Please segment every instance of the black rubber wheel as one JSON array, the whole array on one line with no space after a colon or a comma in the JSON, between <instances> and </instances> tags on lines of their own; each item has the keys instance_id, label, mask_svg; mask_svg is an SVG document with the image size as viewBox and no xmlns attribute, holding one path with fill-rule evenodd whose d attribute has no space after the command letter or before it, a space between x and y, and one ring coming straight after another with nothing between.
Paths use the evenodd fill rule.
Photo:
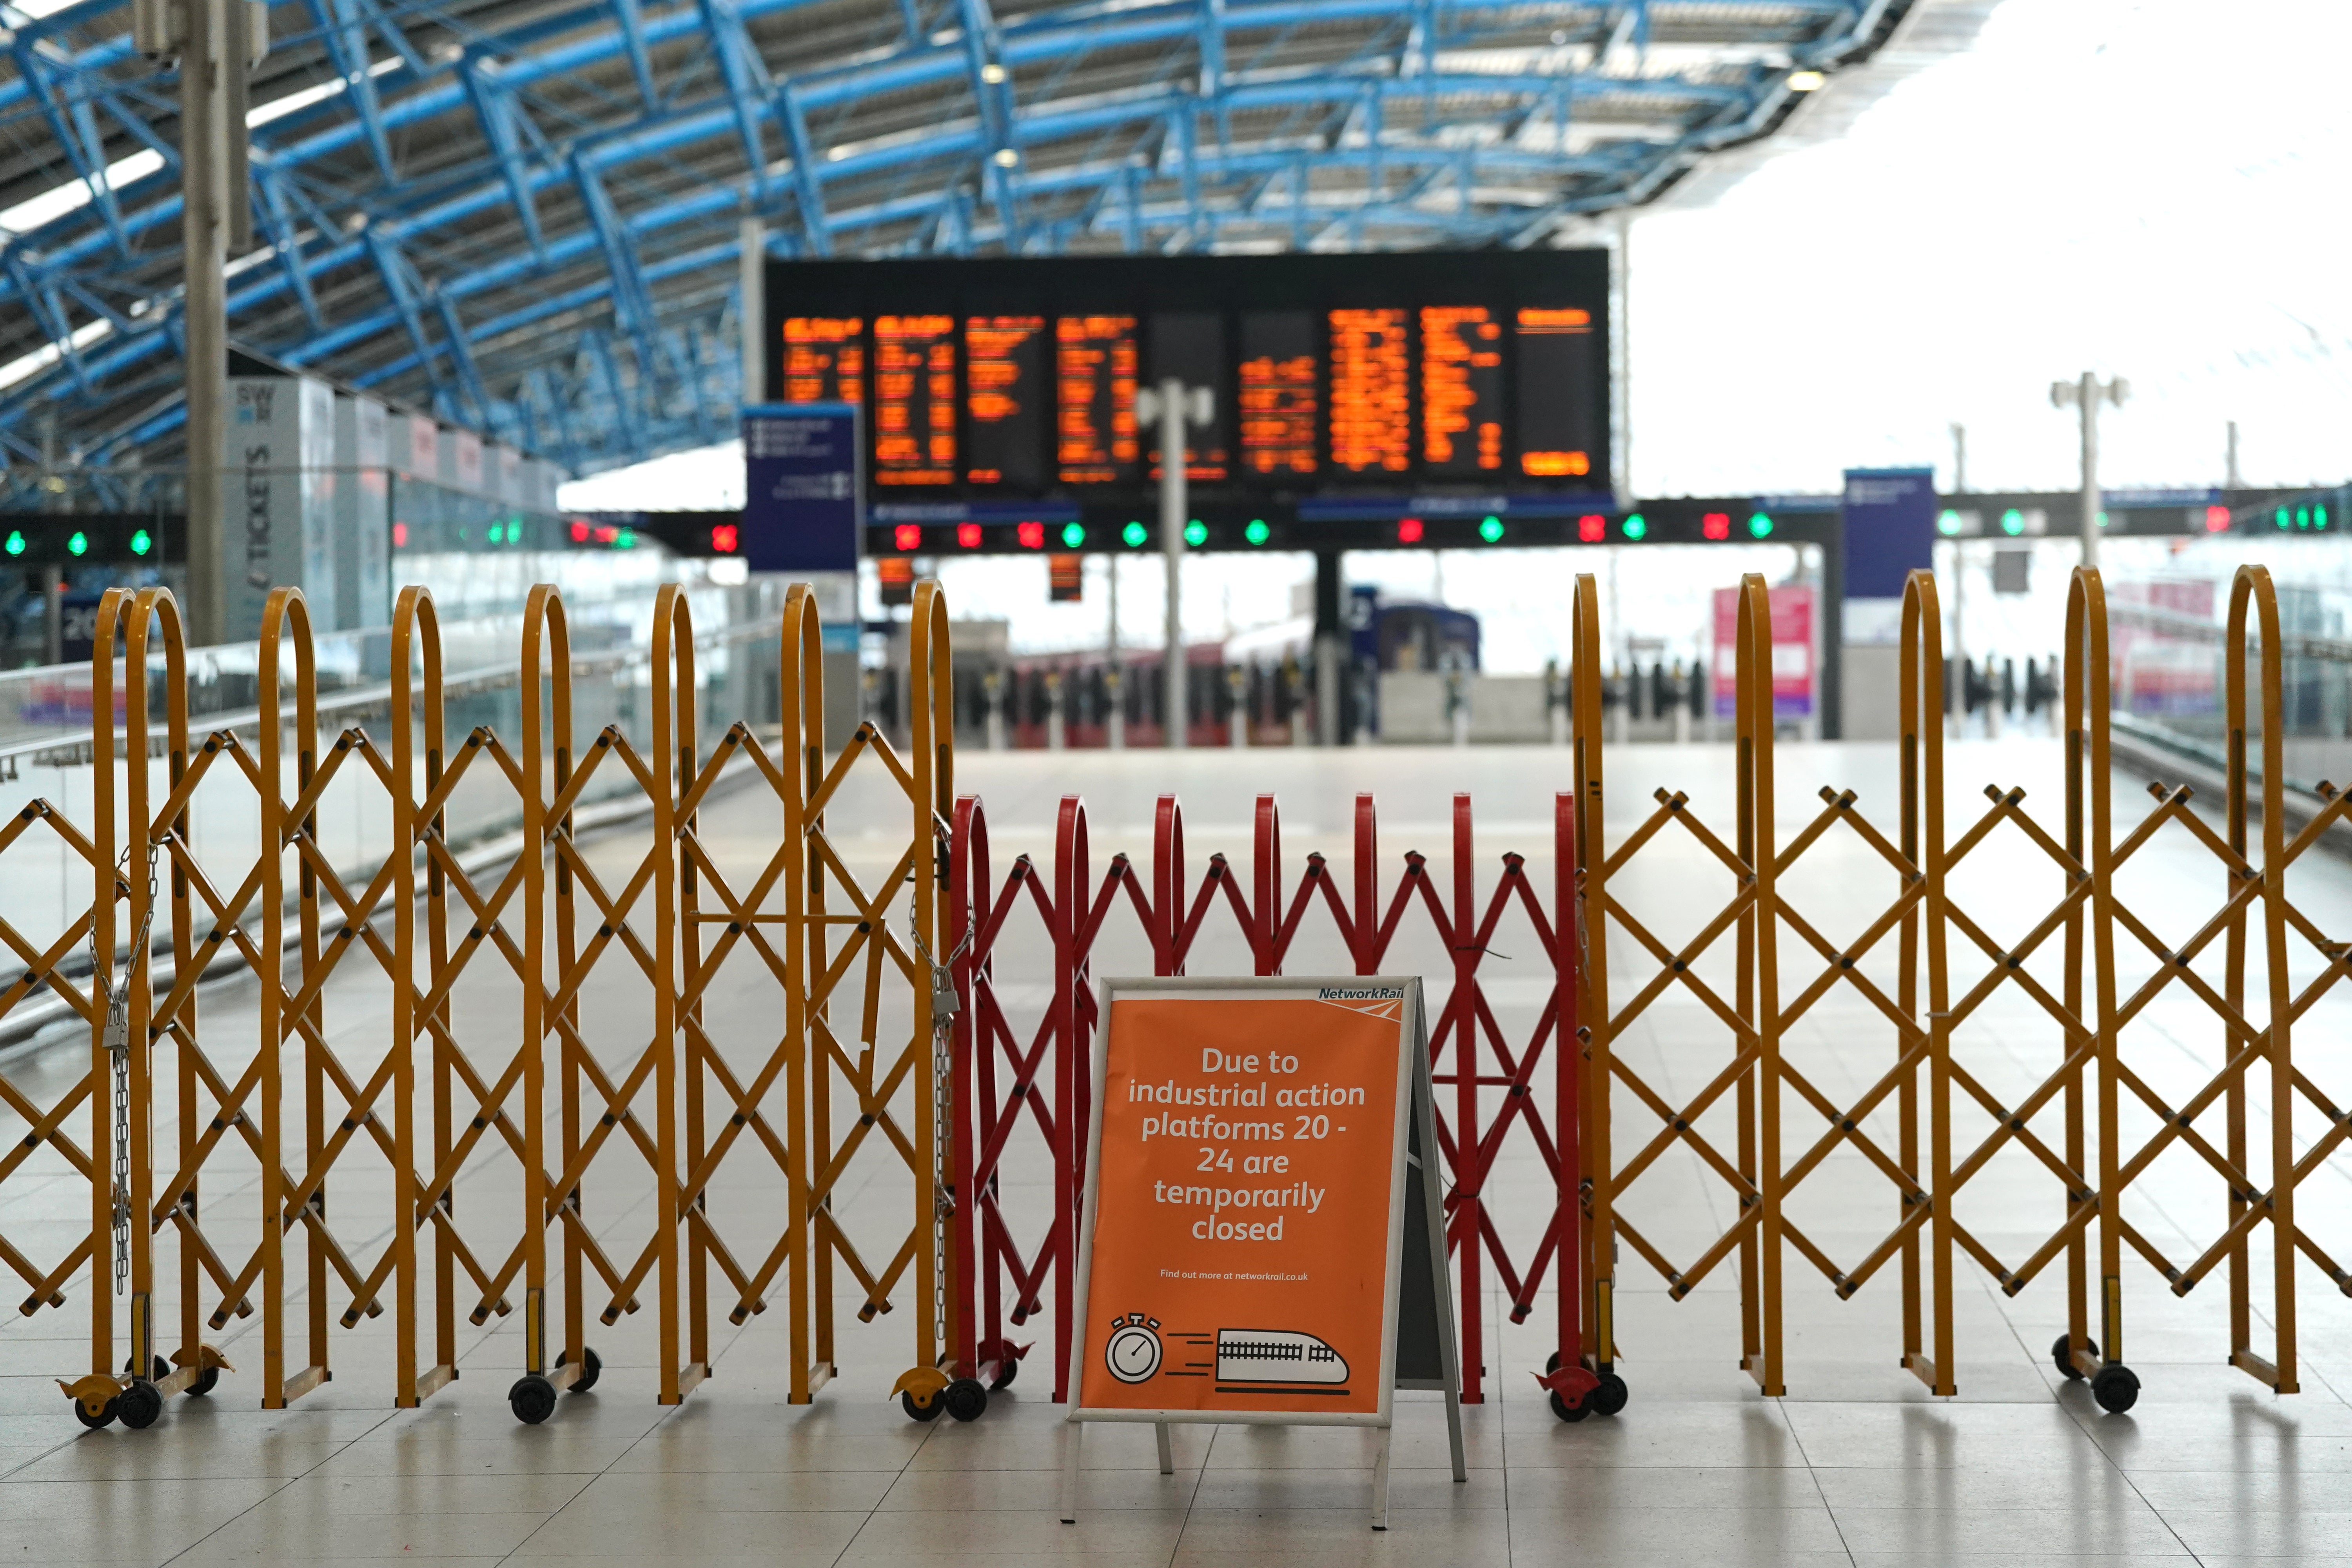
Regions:
<instances>
[{"instance_id":1,"label":"black rubber wheel","mask_svg":"<svg viewBox=\"0 0 2352 1568\"><path fill-rule=\"evenodd\" d=\"M593 1347L584 1347L580 1375L569 1386L569 1393L584 1394L593 1387L601 1374L601 1360ZM560 1352L556 1364L559 1369L568 1364L568 1352Z\"/></svg>"},{"instance_id":2,"label":"black rubber wheel","mask_svg":"<svg viewBox=\"0 0 2352 1568\"><path fill-rule=\"evenodd\" d=\"M86 1428L100 1429L112 1424L116 1418L120 1402L119 1398L109 1401L98 1415L92 1416L79 1399L70 1399L69 1403L78 1419Z\"/></svg>"},{"instance_id":3,"label":"black rubber wheel","mask_svg":"<svg viewBox=\"0 0 2352 1568\"><path fill-rule=\"evenodd\" d=\"M166 1358L160 1354L155 1354L152 1356L152 1368L148 1375L151 1380L159 1384L171 1374L172 1369ZM137 1376L136 1369L131 1358L127 1358L123 1370L125 1376Z\"/></svg>"},{"instance_id":4,"label":"black rubber wheel","mask_svg":"<svg viewBox=\"0 0 2352 1568\"><path fill-rule=\"evenodd\" d=\"M945 1402L944 1395L935 1395L928 1405L919 1404L912 1390L900 1393L901 1406L908 1417L918 1422L927 1423L935 1420L944 1408Z\"/></svg>"},{"instance_id":5,"label":"black rubber wheel","mask_svg":"<svg viewBox=\"0 0 2352 1568\"><path fill-rule=\"evenodd\" d=\"M160 1419L163 1407L163 1397L154 1384L144 1379L137 1379L115 1402L117 1416L127 1428L142 1431Z\"/></svg>"},{"instance_id":6,"label":"black rubber wheel","mask_svg":"<svg viewBox=\"0 0 2352 1568\"><path fill-rule=\"evenodd\" d=\"M1549 1405L1554 1415L1563 1422L1580 1422L1593 1413L1594 1405L1591 1396L1588 1394L1572 1406L1556 1391L1549 1397Z\"/></svg>"},{"instance_id":7,"label":"black rubber wheel","mask_svg":"<svg viewBox=\"0 0 2352 1568\"><path fill-rule=\"evenodd\" d=\"M2101 1368L2091 1379L2091 1390L2095 1402L2107 1413L2119 1415L2129 1411L2137 1402L2140 1389L2139 1380L2128 1368L2121 1364L2110 1363Z\"/></svg>"},{"instance_id":8,"label":"black rubber wheel","mask_svg":"<svg viewBox=\"0 0 2352 1568\"><path fill-rule=\"evenodd\" d=\"M221 1370L218 1366L205 1366L184 1392L191 1396L201 1396L209 1395L218 1384Z\"/></svg>"},{"instance_id":9,"label":"black rubber wheel","mask_svg":"<svg viewBox=\"0 0 2352 1568\"><path fill-rule=\"evenodd\" d=\"M988 1389L974 1378L957 1378L935 1400L935 1404L944 1404L948 1414L960 1422L968 1423L977 1419L985 1413L989 1403Z\"/></svg>"},{"instance_id":10,"label":"black rubber wheel","mask_svg":"<svg viewBox=\"0 0 2352 1568\"><path fill-rule=\"evenodd\" d=\"M510 1387L509 1395L510 1407L517 1419L528 1425L537 1425L545 1422L556 1408L556 1390L547 1379L537 1374L526 1374Z\"/></svg>"},{"instance_id":11,"label":"black rubber wheel","mask_svg":"<svg viewBox=\"0 0 2352 1568\"><path fill-rule=\"evenodd\" d=\"M1011 1386L1015 1381L1020 1364L1018 1360L1009 1358L998 1363L998 1370L987 1386L991 1392L999 1391Z\"/></svg>"},{"instance_id":12,"label":"black rubber wheel","mask_svg":"<svg viewBox=\"0 0 2352 1568\"><path fill-rule=\"evenodd\" d=\"M1603 1373L1597 1387L1587 1397L1586 1403L1598 1414L1604 1416L1614 1416L1623 1409L1629 1398L1629 1392L1622 1379L1612 1373Z\"/></svg>"},{"instance_id":13,"label":"black rubber wheel","mask_svg":"<svg viewBox=\"0 0 2352 1568\"><path fill-rule=\"evenodd\" d=\"M1559 1366L1561 1359L1560 1354L1558 1351L1553 1351L1547 1358L1544 1370L1547 1375L1556 1372Z\"/></svg>"},{"instance_id":14,"label":"black rubber wheel","mask_svg":"<svg viewBox=\"0 0 2352 1568\"><path fill-rule=\"evenodd\" d=\"M2053 1342L2052 1354L2055 1366L2067 1380L2080 1382L2084 1375L2074 1362L2072 1340L2070 1334L2062 1334Z\"/></svg>"}]
</instances>

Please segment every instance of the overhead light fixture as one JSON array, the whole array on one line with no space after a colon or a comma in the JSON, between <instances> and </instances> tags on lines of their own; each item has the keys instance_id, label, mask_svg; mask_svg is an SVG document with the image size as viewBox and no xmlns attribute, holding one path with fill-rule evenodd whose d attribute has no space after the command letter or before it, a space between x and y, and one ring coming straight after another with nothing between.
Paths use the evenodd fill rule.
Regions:
<instances>
[{"instance_id":1,"label":"overhead light fixture","mask_svg":"<svg viewBox=\"0 0 2352 1568\"><path fill-rule=\"evenodd\" d=\"M1825 85L1826 79L1824 73L1817 70L1798 70L1790 73L1787 79L1787 86L1792 92L1809 92L1820 89Z\"/></svg>"},{"instance_id":2,"label":"overhead light fixture","mask_svg":"<svg viewBox=\"0 0 2352 1568\"><path fill-rule=\"evenodd\" d=\"M991 61L982 67L980 74L982 81L992 85L1001 84L1007 80L1009 73L1002 64Z\"/></svg>"},{"instance_id":3,"label":"overhead light fixture","mask_svg":"<svg viewBox=\"0 0 2352 1568\"><path fill-rule=\"evenodd\" d=\"M995 151L992 161L998 166L1009 169L1016 167L1020 161L1020 154L1014 148L1005 147Z\"/></svg>"}]
</instances>

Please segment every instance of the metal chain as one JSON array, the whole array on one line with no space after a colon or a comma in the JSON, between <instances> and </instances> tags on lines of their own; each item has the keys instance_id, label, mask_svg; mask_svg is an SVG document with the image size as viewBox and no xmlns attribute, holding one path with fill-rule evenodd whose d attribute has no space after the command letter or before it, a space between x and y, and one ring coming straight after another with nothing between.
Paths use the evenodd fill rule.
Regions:
<instances>
[{"instance_id":1,"label":"metal chain","mask_svg":"<svg viewBox=\"0 0 2352 1568\"><path fill-rule=\"evenodd\" d=\"M953 1026L961 1006L951 968L971 946L972 933L969 927L945 964L933 959L910 907L908 932L925 965L931 993L934 1208L931 1229L934 1325L944 1334L947 1319L948 1288L948 1231L957 1203L951 1182L953 1091Z\"/></svg>"},{"instance_id":2,"label":"metal chain","mask_svg":"<svg viewBox=\"0 0 2352 1568\"><path fill-rule=\"evenodd\" d=\"M119 986L110 978L111 958L98 952L95 921L90 938L94 984L106 1005L102 1040L112 1065L114 1152L111 1220L115 1292L119 1297L126 1290L130 1266L131 1198L130 1194L129 1086L130 1047L128 1009L131 989L128 970ZM132 968L146 950L154 916L158 886L155 869L159 846L150 843L147 858L147 906L131 952ZM127 883L132 851L127 847L118 865L121 880Z\"/></svg>"}]
</instances>

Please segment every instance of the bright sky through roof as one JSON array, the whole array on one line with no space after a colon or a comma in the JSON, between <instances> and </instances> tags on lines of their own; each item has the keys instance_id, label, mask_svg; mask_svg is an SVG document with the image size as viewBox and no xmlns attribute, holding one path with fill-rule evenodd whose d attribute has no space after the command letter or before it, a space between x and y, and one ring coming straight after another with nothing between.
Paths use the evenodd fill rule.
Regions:
<instances>
[{"instance_id":1,"label":"bright sky through roof","mask_svg":"<svg viewBox=\"0 0 2352 1568\"><path fill-rule=\"evenodd\" d=\"M2048 404L2048 384L2092 369L2130 377L2136 400L2104 424L2104 476L2117 486L2221 483L2226 421L2241 422L2242 468L2250 483L2341 482L2352 470L2344 428L2352 407L2352 295L2340 283L2352 174L2352 116L2341 112L2340 61L2352 56L2352 6L2336 0L2263 0L2226 19L2202 0L2008 0L1968 50L1901 81L1839 141L1776 153L1710 207L1648 212L1634 219L1632 304L1633 479L1639 494L1831 492L1846 466L1950 462L1949 424L1966 425L1971 485L2063 489L2078 482L2074 423ZM664 459L651 483L617 474L568 489L573 505L684 505L677 486L740 486L732 456ZM667 502L596 498L668 495Z\"/></svg>"}]
</instances>

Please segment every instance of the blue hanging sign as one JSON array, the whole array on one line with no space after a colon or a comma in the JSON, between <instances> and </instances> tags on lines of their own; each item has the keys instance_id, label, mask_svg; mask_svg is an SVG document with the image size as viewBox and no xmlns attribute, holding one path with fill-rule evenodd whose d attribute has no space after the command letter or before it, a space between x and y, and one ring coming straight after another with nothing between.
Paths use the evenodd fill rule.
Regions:
<instances>
[{"instance_id":1,"label":"blue hanging sign","mask_svg":"<svg viewBox=\"0 0 2352 1568\"><path fill-rule=\"evenodd\" d=\"M742 555L751 571L768 573L855 572L864 512L856 407L847 404L757 405L744 409L742 421L747 481L741 542Z\"/></svg>"}]
</instances>

